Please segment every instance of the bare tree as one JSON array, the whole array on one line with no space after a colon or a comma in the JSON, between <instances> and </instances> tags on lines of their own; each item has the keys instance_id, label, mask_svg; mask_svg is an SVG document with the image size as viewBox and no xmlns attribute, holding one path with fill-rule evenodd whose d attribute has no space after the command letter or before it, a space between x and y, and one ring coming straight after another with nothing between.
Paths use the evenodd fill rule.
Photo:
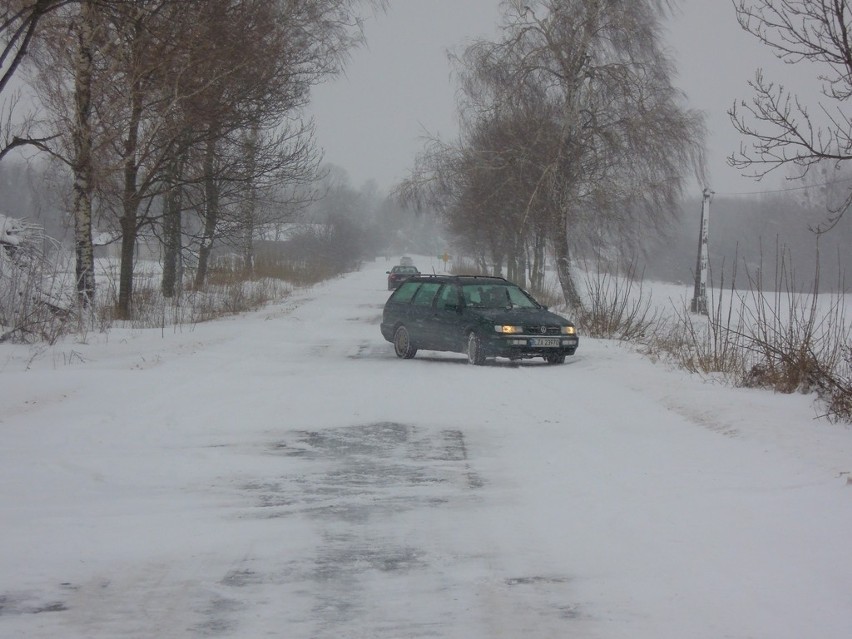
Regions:
<instances>
[{"instance_id":1,"label":"bare tree","mask_svg":"<svg viewBox=\"0 0 852 639\"><path fill-rule=\"evenodd\" d=\"M461 59L465 137L458 152L441 154L483 175L493 174L491 193L508 189L493 200L517 209L510 232L529 234L519 246L536 247L545 233L553 255L566 304L577 307L582 303L572 275L573 256L598 249L600 245L617 246L658 226L673 212L691 167L700 172L704 128L700 116L682 107L683 97L672 85L672 66L660 45L660 21L669 4L663 0L541 0L507 7L502 36L498 42L480 41L468 48ZM469 200L465 207L486 206L499 215L512 215L483 199L482 178L461 183L456 178L452 188ZM429 183L416 173L413 183ZM454 179L450 171L439 174Z\"/></svg>"},{"instance_id":2,"label":"bare tree","mask_svg":"<svg viewBox=\"0 0 852 639\"><path fill-rule=\"evenodd\" d=\"M232 235L238 244L245 272L253 274L255 259L255 240L259 234L291 219L304 204L301 198L312 193L311 186L321 174L319 164L321 157L313 143L313 125L309 122L299 122L271 131L263 131L255 127L243 133L241 141L242 155L238 175L231 197L234 202L232 219L235 231Z\"/></svg>"},{"instance_id":3,"label":"bare tree","mask_svg":"<svg viewBox=\"0 0 852 639\"><path fill-rule=\"evenodd\" d=\"M74 69L76 117L70 128L75 145L73 149L75 185L84 181L92 192L96 178L98 196L105 208L113 213L121 240L117 317L127 319L131 317L136 244L140 230L151 222L150 204L163 188L165 174L178 147L184 140L183 131L174 127L170 114L191 87L176 81L174 77L200 71L203 66L186 53L185 36L192 27L199 2L168 0L134 0L130 2L113 2L102 0L83 0L83 8L89 5L88 18L80 21L78 63ZM84 36L95 29L98 33L92 44L98 47L99 65L91 66L91 51L88 71L79 64L85 57ZM80 88L85 88L90 111L97 114L97 122L88 122L83 116ZM92 142L97 137L100 158L96 176L85 177L84 171L95 172L91 157ZM89 137L89 167L81 154L78 140ZM80 195L74 199L78 233L83 215L79 208Z\"/></svg>"},{"instance_id":4,"label":"bare tree","mask_svg":"<svg viewBox=\"0 0 852 639\"><path fill-rule=\"evenodd\" d=\"M156 195L165 160L174 144L174 135L166 131L167 114L179 97L180 86L169 81L175 58L182 50L180 34L191 23L192 11L197 2L169 0L79 0L77 9L59 13L52 19L37 57L39 72L34 84L56 139L43 148L67 164L73 175L73 201L78 297L85 306L95 293L92 233L95 203L111 214L122 241L118 316L129 317L135 245L139 228L147 221L138 214L142 203Z\"/></svg>"},{"instance_id":5,"label":"bare tree","mask_svg":"<svg viewBox=\"0 0 852 639\"><path fill-rule=\"evenodd\" d=\"M729 164L758 179L781 167L796 168L790 179L803 178L812 167L823 161L839 163L852 159L852 117L844 106L852 94L852 34L850 30L852 11L849 0L732 0L741 27L771 49L776 57L788 64L813 63L825 100L813 105L805 104L797 94L765 77L760 69L750 83L753 99L737 101L728 112L735 128L748 139L750 146L742 145L739 152L729 157ZM830 215L820 231L832 229L852 204L852 189L842 204L830 210Z\"/></svg>"},{"instance_id":6,"label":"bare tree","mask_svg":"<svg viewBox=\"0 0 852 639\"><path fill-rule=\"evenodd\" d=\"M20 99L20 93L16 91L9 91L10 82L19 70L27 55L45 17L68 3L72 0L1 0L0 5L0 40L2 47L0 54L0 96L3 100L0 110L0 160L15 148L31 144L37 145L46 141L44 137L32 137L31 131L32 123L32 116L21 116L21 121L14 123L13 118Z\"/></svg>"},{"instance_id":7,"label":"bare tree","mask_svg":"<svg viewBox=\"0 0 852 639\"><path fill-rule=\"evenodd\" d=\"M160 194L170 193L165 210L171 216L165 234L169 256L180 250L180 238L174 239L175 228L179 233L183 185L203 185L202 278L207 255L220 222L220 202L241 188L245 194L265 179L264 189L272 179L305 179L307 168L317 164L309 142L312 124L300 122L296 111L307 102L308 87L326 74L340 71L348 48L362 40L357 8L363 5L382 7L385 0L307 0L303 2L256 0L77 0L78 9L59 13L44 44L37 85L53 131L61 137L41 146L65 162L74 174L74 210L78 259L78 291L84 303L94 295L91 234L93 206L111 212L122 242L117 315L131 317L135 247L140 229L158 222L160 213L152 204ZM248 160L239 136L256 127L260 144ZM256 217L243 210L243 220Z\"/></svg>"},{"instance_id":8,"label":"bare tree","mask_svg":"<svg viewBox=\"0 0 852 639\"><path fill-rule=\"evenodd\" d=\"M349 50L363 40L358 10L362 5L384 7L384 0L308 0L296 3L283 1L243 0L232 7L236 12L226 21L210 22L211 28L220 30L215 40L211 40L215 60L228 65L235 59L241 60L240 73L231 75L229 84L211 84L199 95L207 136L202 160L204 188L203 226L195 285L201 287L206 277L209 257L222 220L221 179L229 174L227 157L223 152L235 133L256 127L265 130L292 123L293 117L308 101L310 86L341 70ZM278 158L295 160L295 166L307 166L303 153L311 151L300 144L282 146L278 135ZM285 126L284 140L290 139L294 130L310 131L312 126ZM273 170L286 169L286 163Z\"/></svg>"}]
</instances>

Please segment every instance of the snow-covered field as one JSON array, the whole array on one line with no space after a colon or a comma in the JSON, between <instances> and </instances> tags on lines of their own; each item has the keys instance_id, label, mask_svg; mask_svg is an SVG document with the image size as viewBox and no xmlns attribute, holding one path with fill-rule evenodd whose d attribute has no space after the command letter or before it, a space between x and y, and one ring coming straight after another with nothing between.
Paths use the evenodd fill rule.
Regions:
<instances>
[{"instance_id":1,"label":"snow-covered field","mask_svg":"<svg viewBox=\"0 0 852 639\"><path fill-rule=\"evenodd\" d=\"M539 362L472 367L459 355L420 352L414 360L398 360L378 330L388 264L382 260L255 313L176 330L115 330L39 350L3 344L0 365L0 637L87 639L208 637L401 638L405 637L662 639L847 639L852 626L852 428L816 420L812 397L724 387L653 363L614 343L581 338L578 354L556 368Z\"/></svg>"}]
</instances>

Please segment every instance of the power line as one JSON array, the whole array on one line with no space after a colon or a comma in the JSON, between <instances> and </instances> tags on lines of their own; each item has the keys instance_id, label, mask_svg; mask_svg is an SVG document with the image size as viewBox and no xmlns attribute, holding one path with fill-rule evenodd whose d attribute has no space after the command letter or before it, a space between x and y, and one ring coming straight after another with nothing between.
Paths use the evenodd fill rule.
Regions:
<instances>
[{"instance_id":1,"label":"power line","mask_svg":"<svg viewBox=\"0 0 852 639\"><path fill-rule=\"evenodd\" d=\"M803 190L843 183L847 183L852 182L852 178L844 178L842 179L832 180L824 182L802 186L768 190L743 192L723 193L716 193L716 195L723 196L740 196L761 195L794 191Z\"/></svg>"}]
</instances>

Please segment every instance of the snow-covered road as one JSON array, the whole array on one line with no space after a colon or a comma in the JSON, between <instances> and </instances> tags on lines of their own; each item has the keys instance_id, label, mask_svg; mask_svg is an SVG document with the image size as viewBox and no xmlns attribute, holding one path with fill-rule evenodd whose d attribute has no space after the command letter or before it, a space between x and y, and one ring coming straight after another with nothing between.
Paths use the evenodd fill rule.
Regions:
<instances>
[{"instance_id":1,"label":"snow-covered road","mask_svg":"<svg viewBox=\"0 0 852 639\"><path fill-rule=\"evenodd\" d=\"M177 332L121 331L63 344L39 354L4 345L0 375L0 637L95 639L212 637L537 639L575 637L609 639L846 639L852 631L852 487L852 429L815 420L811 398L721 387L653 363L612 343L581 338L579 353L561 367L537 362L470 367L461 355L420 352L414 360L398 360L378 330L388 264L382 260L251 315L230 318Z\"/></svg>"}]
</instances>

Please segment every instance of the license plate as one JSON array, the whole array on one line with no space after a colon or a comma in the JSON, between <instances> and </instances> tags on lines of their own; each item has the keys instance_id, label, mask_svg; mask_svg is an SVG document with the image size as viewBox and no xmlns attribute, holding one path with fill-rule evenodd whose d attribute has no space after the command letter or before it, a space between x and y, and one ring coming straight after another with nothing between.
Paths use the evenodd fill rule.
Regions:
<instances>
[{"instance_id":1,"label":"license plate","mask_svg":"<svg viewBox=\"0 0 852 639\"><path fill-rule=\"evenodd\" d=\"M560 340L557 338L530 338L530 346L537 347L560 347Z\"/></svg>"}]
</instances>

